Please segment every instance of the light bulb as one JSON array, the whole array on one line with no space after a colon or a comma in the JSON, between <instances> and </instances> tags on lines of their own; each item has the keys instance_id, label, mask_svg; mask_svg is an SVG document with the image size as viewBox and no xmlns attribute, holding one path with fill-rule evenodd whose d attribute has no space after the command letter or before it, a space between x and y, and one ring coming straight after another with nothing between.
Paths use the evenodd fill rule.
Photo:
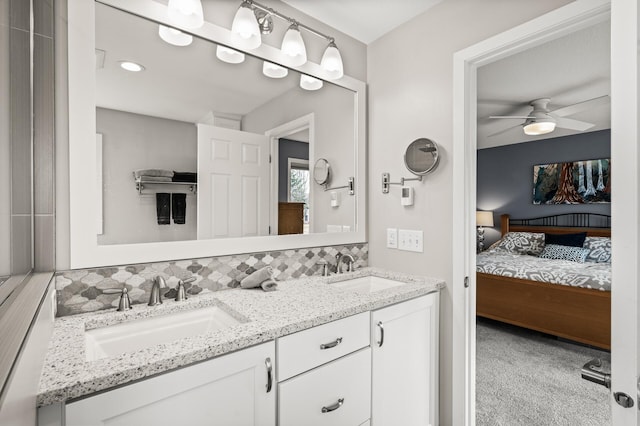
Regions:
<instances>
[{"instance_id":1,"label":"light bulb","mask_svg":"<svg viewBox=\"0 0 640 426\"><path fill-rule=\"evenodd\" d=\"M228 63L235 64L242 63L245 59L245 55L240 52L222 45L218 45L216 51L216 57L222 61Z\"/></svg>"},{"instance_id":2,"label":"light bulb","mask_svg":"<svg viewBox=\"0 0 640 426\"><path fill-rule=\"evenodd\" d=\"M282 52L287 58L289 63L294 66L299 66L304 64L307 60L306 48L301 34L298 28L297 24L293 23L288 29L284 36L281 48Z\"/></svg>"},{"instance_id":3,"label":"light bulb","mask_svg":"<svg viewBox=\"0 0 640 426\"><path fill-rule=\"evenodd\" d=\"M541 135L549 133L555 131L556 123L552 121L535 121L525 125L523 128L526 135Z\"/></svg>"},{"instance_id":4,"label":"light bulb","mask_svg":"<svg viewBox=\"0 0 640 426\"><path fill-rule=\"evenodd\" d=\"M252 8L251 8L244 2L237 11L232 24L232 32L240 37L245 48L250 49L255 49L261 45L261 37L259 25Z\"/></svg>"},{"instance_id":5,"label":"light bulb","mask_svg":"<svg viewBox=\"0 0 640 426\"><path fill-rule=\"evenodd\" d=\"M288 69L279 65L267 61L263 61L263 74L268 77L273 78L285 78L288 74Z\"/></svg>"},{"instance_id":6,"label":"light bulb","mask_svg":"<svg viewBox=\"0 0 640 426\"><path fill-rule=\"evenodd\" d=\"M187 46L191 44L193 40L192 36L176 29L167 26L159 25L159 35L162 40L170 44L177 46Z\"/></svg>"},{"instance_id":7,"label":"light bulb","mask_svg":"<svg viewBox=\"0 0 640 426\"><path fill-rule=\"evenodd\" d=\"M201 27L204 23L204 18L201 0L169 0L168 5L168 16L171 21L177 25L180 26L191 29L195 29Z\"/></svg>"},{"instance_id":8,"label":"light bulb","mask_svg":"<svg viewBox=\"0 0 640 426\"><path fill-rule=\"evenodd\" d=\"M311 90L309 91L318 90L323 87L323 83L322 80L303 74L301 74L300 83L300 87L305 90Z\"/></svg>"},{"instance_id":9,"label":"light bulb","mask_svg":"<svg viewBox=\"0 0 640 426\"><path fill-rule=\"evenodd\" d=\"M334 42L331 41L325 51L322 57L321 61L321 65L323 69L327 72L328 78L333 79L339 79L344 75L343 66L341 55Z\"/></svg>"}]
</instances>

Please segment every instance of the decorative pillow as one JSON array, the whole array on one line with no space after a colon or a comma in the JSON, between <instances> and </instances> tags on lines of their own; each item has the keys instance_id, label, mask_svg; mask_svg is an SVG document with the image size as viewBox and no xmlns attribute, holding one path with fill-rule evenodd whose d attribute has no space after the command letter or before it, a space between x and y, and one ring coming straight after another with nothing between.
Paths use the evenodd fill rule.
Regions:
<instances>
[{"instance_id":1,"label":"decorative pillow","mask_svg":"<svg viewBox=\"0 0 640 426\"><path fill-rule=\"evenodd\" d=\"M544 233L514 232L509 232L500 240L489 248L493 250L507 252L513 254L523 254L537 256L542 252L545 242L545 237Z\"/></svg>"},{"instance_id":2,"label":"decorative pillow","mask_svg":"<svg viewBox=\"0 0 640 426\"><path fill-rule=\"evenodd\" d=\"M566 246L583 247L584 242L587 234L585 231L580 233L562 234L551 234L545 233L545 244L549 244Z\"/></svg>"},{"instance_id":3,"label":"decorative pillow","mask_svg":"<svg viewBox=\"0 0 640 426\"><path fill-rule=\"evenodd\" d=\"M611 238L607 237L586 237L583 247L589 250L589 254L587 255L586 262L601 263L611 263Z\"/></svg>"},{"instance_id":4,"label":"decorative pillow","mask_svg":"<svg viewBox=\"0 0 640 426\"><path fill-rule=\"evenodd\" d=\"M566 246L553 244L546 244L539 258L553 259L566 260L580 263L584 263L589 252L589 250L581 247Z\"/></svg>"}]
</instances>

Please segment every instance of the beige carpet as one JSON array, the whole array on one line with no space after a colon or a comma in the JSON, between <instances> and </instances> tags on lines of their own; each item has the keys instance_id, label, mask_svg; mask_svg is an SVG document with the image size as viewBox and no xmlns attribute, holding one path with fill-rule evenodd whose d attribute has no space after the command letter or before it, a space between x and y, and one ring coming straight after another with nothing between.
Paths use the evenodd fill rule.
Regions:
<instances>
[{"instance_id":1,"label":"beige carpet","mask_svg":"<svg viewBox=\"0 0 640 426\"><path fill-rule=\"evenodd\" d=\"M533 426L553 425L588 426L605 426L610 424L609 392L606 388L581 379L580 370L583 364L595 357L602 358L604 366L609 371L610 356L607 352L567 342L539 333L479 318L477 327L476 419L478 426L491 426L495 425L514 426L520 425Z\"/></svg>"}]
</instances>

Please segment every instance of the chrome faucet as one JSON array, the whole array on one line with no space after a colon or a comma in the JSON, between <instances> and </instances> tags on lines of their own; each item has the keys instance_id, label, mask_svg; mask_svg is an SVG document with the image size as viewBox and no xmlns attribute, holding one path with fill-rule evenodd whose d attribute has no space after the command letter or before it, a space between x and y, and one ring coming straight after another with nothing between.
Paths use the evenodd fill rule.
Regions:
<instances>
[{"instance_id":1,"label":"chrome faucet","mask_svg":"<svg viewBox=\"0 0 640 426\"><path fill-rule=\"evenodd\" d=\"M155 276L153 284L151 290L150 298L147 306L154 306L163 303L161 289L167 287L166 283L163 277L159 276Z\"/></svg>"},{"instance_id":2,"label":"chrome faucet","mask_svg":"<svg viewBox=\"0 0 640 426\"><path fill-rule=\"evenodd\" d=\"M177 293L175 299L175 301L184 301L188 298L183 284L187 283L195 281L197 279L194 277L190 277L190 278L183 280L179 280L176 289Z\"/></svg>"},{"instance_id":3,"label":"chrome faucet","mask_svg":"<svg viewBox=\"0 0 640 426\"><path fill-rule=\"evenodd\" d=\"M346 254L338 253L336 256L336 273L339 274L343 273L341 266L343 262L347 264L347 272L352 272L354 268L355 259L354 258L351 254Z\"/></svg>"}]
</instances>

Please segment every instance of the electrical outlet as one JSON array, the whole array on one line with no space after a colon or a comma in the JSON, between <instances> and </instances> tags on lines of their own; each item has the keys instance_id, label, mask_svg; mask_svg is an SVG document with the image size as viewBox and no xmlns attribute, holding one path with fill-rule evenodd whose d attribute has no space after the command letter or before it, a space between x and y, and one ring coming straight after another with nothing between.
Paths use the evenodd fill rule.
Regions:
<instances>
[{"instance_id":1,"label":"electrical outlet","mask_svg":"<svg viewBox=\"0 0 640 426\"><path fill-rule=\"evenodd\" d=\"M398 248L401 250L417 252L423 252L423 231L419 230L407 230L400 229L398 232Z\"/></svg>"},{"instance_id":2,"label":"electrical outlet","mask_svg":"<svg viewBox=\"0 0 640 426\"><path fill-rule=\"evenodd\" d=\"M398 247L398 232L397 228L387 228L387 248L393 248L397 249Z\"/></svg>"}]
</instances>

